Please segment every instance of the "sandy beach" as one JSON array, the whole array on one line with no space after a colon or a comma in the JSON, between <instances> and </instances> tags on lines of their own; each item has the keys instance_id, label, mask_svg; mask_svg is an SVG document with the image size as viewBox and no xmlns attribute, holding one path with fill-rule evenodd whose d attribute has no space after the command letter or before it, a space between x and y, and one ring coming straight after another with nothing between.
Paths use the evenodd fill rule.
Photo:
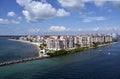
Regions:
<instances>
[{"instance_id":1,"label":"sandy beach","mask_svg":"<svg viewBox=\"0 0 120 79\"><path fill-rule=\"evenodd\" d=\"M12 39L8 39L11 40L16 41L23 42L31 44L38 46L42 43L37 43L28 41L20 40Z\"/></svg>"}]
</instances>

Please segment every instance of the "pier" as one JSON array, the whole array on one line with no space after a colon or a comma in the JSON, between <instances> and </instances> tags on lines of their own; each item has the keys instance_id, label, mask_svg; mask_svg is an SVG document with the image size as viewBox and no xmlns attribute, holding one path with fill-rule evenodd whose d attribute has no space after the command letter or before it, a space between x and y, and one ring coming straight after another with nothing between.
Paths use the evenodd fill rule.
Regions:
<instances>
[{"instance_id":1,"label":"pier","mask_svg":"<svg viewBox=\"0 0 120 79\"><path fill-rule=\"evenodd\" d=\"M25 62L35 60L46 58L50 57L48 56L45 56L41 57L36 57L23 59L17 60L6 62L0 63L0 66L4 66L14 64Z\"/></svg>"}]
</instances>

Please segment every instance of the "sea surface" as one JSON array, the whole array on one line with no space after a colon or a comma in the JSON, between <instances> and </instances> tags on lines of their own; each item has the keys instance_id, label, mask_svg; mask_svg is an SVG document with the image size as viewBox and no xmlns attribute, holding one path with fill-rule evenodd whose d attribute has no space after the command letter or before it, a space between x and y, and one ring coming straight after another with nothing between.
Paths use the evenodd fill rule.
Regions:
<instances>
[{"instance_id":1,"label":"sea surface","mask_svg":"<svg viewBox=\"0 0 120 79\"><path fill-rule=\"evenodd\" d=\"M78 52L66 55L50 58L43 59L26 62L16 64L0 67L0 79L120 79L120 43L118 43L116 44L110 45L102 47L90 49L82 52ZM29 44L25 43L7 40L0 39L0 61L5 61L17 59L27 57L36 56L36 49Z\"/></svg>"},{"instance_id":2,"label":"sea surface","mask_svg":"<svg viewBox=\"0 0 120 79\"><path fill-rule=\"evenodd\" d=\"M35 45L32 45L28 43L20 42L8 39L7 37L5 38L6 37L2 38L0 36L0 64L2 62L16 60L26 58L38 56L38 50Z\"/></svg>"}]
</instances>

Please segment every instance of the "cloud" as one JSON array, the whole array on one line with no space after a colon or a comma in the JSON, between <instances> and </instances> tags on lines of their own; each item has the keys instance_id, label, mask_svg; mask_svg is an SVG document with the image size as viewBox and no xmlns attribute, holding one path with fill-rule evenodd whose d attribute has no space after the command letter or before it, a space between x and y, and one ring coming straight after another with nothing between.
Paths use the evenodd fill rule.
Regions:
<instances>
[{"instance_id":1,"label":"cloud","mask_svg":"<svg viewBox=\"0 0 120 79\"><path fill-rule=\"evenodd\" d=\"M102 16L83 16L85 17L80 17L84 20L81 22L88 22L97 21L101 21L106 20L106 18Z\"/></svg>"},{"instance_id":2,"label":"cloud","mask_svg":"<svg viewBox=\"0 0 120 79\"><path fill-rule=\"evenodd\" d=\"M58 0L58 1L61 5L61 6L65 8L69 8L72 9L70 8L74 9L83 8L85 6L84 2L88 1L86 0Z\"/></svg>"},{"instance_id":3,"label":"cloud","mask_svg":"<svg viewBox=\"0 0 120 79\"><path fill-rule=\"evenodd\" d=\"M99 7L103 7L104 5L107 1L105 0L95 0L93 1L96 6Z\"/></svg>"},{"instance_id":4,"label":"cloud","mask_svg":"<svg viewBox=\"0 0 120 79\"><path fill-rule=\"evenodd\" d=\"M113 5L114 5L119 8L120 8L120 1L118 0L116 1L112 1Z\"/></svg>"},{"instance_id":5,"label":"cloud","mask_svg":"<svg viewBox=\"0 0 120 79\"><path fill-rule=\"evenodd\" d=\"M118 6L120 5L120 1L116 2L118 1L104 0L58 0L58 1L63 8L57 8L59 9L57 9L50 4L51 3L46 2L46 0L37 1L35 0L16 0L16 1L19 5L23 7L23 11L22 12L25 17L26 21L27 19L27 22L31 23L29 22L40 22L45 20L52 19L56 17L65 17L70 15L70 12L67 12L64 8L71 9L77 9L77 10L85 7L87 2L92 3L96 6L98 7L102 7L108 2L114 3L113 4ZM105 18L99 18L101 17L94 19L84 18L83 22L90 22L94 20L105 20Z\"/></svg>"},{"instance_id":6,"label":"cloud","mask_svg":"<svg viewBox=\"0 0 120 79\"><path fill-rule=\"evenodd\" d=\"M28 29L28 32L32 33L36 33L40 32L40 29L38 28L32 28Z\"/></svg>"},{"instance_id":7,"label":"cloud","mask_svg":"<svg viewBox=\"0 0 120 79\"><path fill-rule=\"evenodd\" d=\"M101 28L97 27L93 29L93 31L97 31Z\"/></svg>"},{"instance_id":8,"label":"cloud","mask_svg":"<svg viewBox=\"0 0 120 79\"><path fill-rule=\"evenodd\" d=\"M24 10L22 12L25 17L28 23L29 22L39 22L45 20L51 19L58 16L58 17L62 17L67 16L71 13L65 11L64 9L57 9L59 10L56 9L50 4L46 2L43 3L43 2L28 0L19 0L15 1L20 5L23 6Z\"/></svg>"},{"instance_id":9,"label":"cloud","mask_svg":"<svg viewBox=\"0 0 120 79\"><path fill-rule=\"evenodd\" d=\"M48 1L45 0L41 0L42 3L46 3Z\"/></svg>"},{"instance_id":10,"label":"cloud","mask_svg":"<svg viewBox=\"0 0 120 79\"><path fill-rule=\"evenodd\" d=\"M20 6L24 6L30 3L32 0L16 0L16 1Z\"/></svg>"},{"instance_id":11,"label":"cloud","mask_svg":"<svg viewBox=\"0 0 120 79\"><path fill-rule=\"evenodd\" d=\"M68 29L66 27L62 26L51 26L50 29L52 31L60 32L63 31L67 31Z\"/></svg>"},{"instance_id":12,"label":"cloud","mask_svg":"<svg viewBox=\"0 0 120 79\"><path fill-rule=\"evenodd\" d=\"M20 24L20 21L12 20L11 23L16 24Z\"/></svg>"},{"instance_id":13,"label":"cloud","mask_svg":"<svg viewBox=\"0 0 120 79\"><path fill-rule=\"evenodd\" d=\"M82 31L84 29L79 28L78 31Z\"/></svg>"},{"instance_id":14,"label":"cloud","mask_svg":"<svg viewBox=\"0 0 120 79\"><path fill-rule=\"evenodd\" d=\"M94 20L101 21L107 19L105 17L101 16L97 17L93 17Z\"/></svg>"},{"instance_id":15,"label":"cloud","mask_svg":"<svg viewBox=\"0 0 120 79\"><path fill-rule=\"evenodd\" d=\"M79 12L80 16L80 17L82 20L82 22L88 23L89 22L98 21L102 21L107 19L103 16L96 16L95 17L96 13L92 11L90 12Z\"/></svg>"},{"instance_id":16,"label":"cloud","mask_svg":"<svg viewBox=\"0 0 120 79\"><path fill-rule=\"evenodd\" d=\"M91 2L92 3L97 7L103 7L107 2L114 3L112 4L120 8L120 1L118 0L58 0L58 1L61 5L63 7L69 9L80 9L86 7L86 3Z\"/></svg>"},{"instance_id":17,"label":"cloud","mask_svg":"<svg viewBox=\"0 0 120 79\"><path fill-rule=\"evenodd\" d=\"M18 20L22 20L22 16L21 18L19 15Z\"/></svg>"},{"instance_id":18,"label":"cloud","mask_svg":"<svg viewBox=\"0 0 120 79\"><path fill-rule=\"evenodd\" d=\"M20 24L20 21L15 20L11 20L11 21L7 19L4 19L0 18L0 24Z\"/></svg>"},{"instance_id":19,"label":"cloud","mask_svg":"<svg viewBox=\"0 0 120 79\"><path fill-rule=\"evenodd\" d=\"M4 19L0 18L0 24L9 24L9 23L8 19Z\"/></svg>"},{"instance_id":20,"label":"cloud","mask_svg":"<svg viewBox=\"0 0 120 79\"><path fill-rule=\"evenodd\" d=\"M57 12L57 16L62 17L69 16L70 14L71 13L67 12L63 9L59 9Z\"/></svg>"},{"instance_id":21,"label":"cloud","mask_svg":"<svg viewBox=\"0 0 120 79\"><path fill-rule=\"evenodd\" d=\"M22 17L18 16L15 12L11 11L7 13L7 16L15 18L11 20L7 20L8 23L6 24L20 24L20 22L22 19Z\"/></svg>"},{"instance_id":22,"label":"cloud","mask_svg":"<svg viewBox=\"0 0 120 79\"><path fill-rule=\"evenodd\" d=\"M12 17L16 17L16 16L15 12L11 11L12 12L8 12L7 15L7 16Z\"/></svg>"},{"instance_id":23,"label":"cloud","mask_svg":"<svg viewBox=\"0 0 120 79\"><path fill-rule=\"evenodd\" d=\"M30 4L26 6L25 9L24 11L23 9L23 14L26 18L28 22L36 22L48 19L50 19L56 16L56 14L55 16L56 12L55 8L53 8L50 4L44 3L46 4L42 4L41 2L31 2L33 3L28 3Z\"/></svg>"},{"instance_id":24,"label":"cloud","mask_svg":"<svg viewBox=\"0 0 120 79\"><path fill-rule=\"evenodd\" d=\"M83 22L88 23L86 22L91 22L93 20L85 18L84 17Z\"/></svg>"},{"instance_id":25,"label":"cloud","mask_svg":"<svg viewBox=\"0 0 120 79\"><path fill-rule=\"evenodd\" d=\"M110 13L113 11L110 9L108 9L107 12Z\"/></svg>"}]
</instances>

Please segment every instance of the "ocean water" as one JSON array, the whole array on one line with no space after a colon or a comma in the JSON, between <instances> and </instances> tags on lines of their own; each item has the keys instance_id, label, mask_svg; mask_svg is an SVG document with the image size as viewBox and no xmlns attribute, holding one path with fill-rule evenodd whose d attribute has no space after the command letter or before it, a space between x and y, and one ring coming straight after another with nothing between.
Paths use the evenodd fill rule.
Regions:
<instances>
[{"instance_id":1,"label":"ocean water","mask_svg":"<svg viewBox=\"0 0 120 79\"><path fill-rule=\"evenodd\" d=\"M10 40L7 38L0 38L0 62L10 61L15 60L26 58L38 56L38 48L37 50L36 46L26 43L16 41Z\"/></svg>"},{"instance_id":2,"label":"ocean water","mask_svg":"<svg viewBox=\"0 0 120 79\"><path fill-rule=\"evenodd\" d=\"M81 52L74 53L66 55L50 58L43 59L32 61L16 64L0 67L0 79L120 79L120 43L116 44L115 44L102 47L92 49ZM9 50L8 54L10 52ZM12 53L11 54L12 56Z\"/></svg>"}]
</instances>

